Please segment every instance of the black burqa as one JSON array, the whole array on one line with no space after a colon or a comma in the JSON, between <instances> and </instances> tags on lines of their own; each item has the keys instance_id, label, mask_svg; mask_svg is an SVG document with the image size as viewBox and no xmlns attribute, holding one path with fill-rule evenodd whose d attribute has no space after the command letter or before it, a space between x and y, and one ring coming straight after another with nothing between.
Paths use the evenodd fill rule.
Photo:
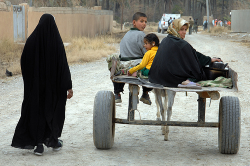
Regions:
<instances>
[{"instance_id":1,"label":"black burqa","mask_svg":"<svg viewBox=\"0 0 250 166\"><path fill-rule=\"evenodd\" d=\"M24 97L21 110L21 116L15 130L11 146L18 148L32 149L39 143L43 143L49 147L53 147L57 145L58 141L58 137L60 137L63 128L65 116L65 109L67 94L67 90L72 89L72 85L71 76L63 43L53 16L49 14L43 14L37 26L26 42L21 58L21 67L24 84Z\"/></svg>"},{"instance_id":2,"label":"black burqa","mask_svg":"<svg viewBox=\"0 0 250 166\"><path fill-rule=\"evenodd\" d=\"M196 51L189 43L182 39L169 34L167 37L163 39L160 45L153 62L149 74L149 82L160 84L167 87L176 87L184 81L188 79L197 81L206 80L206 77L202 67L211 62L211 58L204 55Z\"/></svg>"}]
</instances>

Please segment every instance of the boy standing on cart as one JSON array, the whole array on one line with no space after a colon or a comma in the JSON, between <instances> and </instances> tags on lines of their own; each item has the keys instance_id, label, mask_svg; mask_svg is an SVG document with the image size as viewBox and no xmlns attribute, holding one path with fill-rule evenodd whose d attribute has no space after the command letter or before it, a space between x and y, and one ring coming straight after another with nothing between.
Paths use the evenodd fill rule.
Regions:
<instances>
[{"instance_id":1,"label":"boy standing on cart","mask_svg":"<svg viewBox=\"0 0 250 166\"><path fill-rule=\"evenodd\" d=\"M144 47L144 41L145 33L142 31L145 29L147 22L147 18L146 14L140 12L136 12L133 16L133 28L132 28L125 34L120 43L120 63L124 66L129 67L133 67L139 64L147 50ZM116 103L120 103L122 102L120 93L123 92L124 87L125 83L119 83L113 82L114 87L115 101ZM143 93L140 100L147 104L151 105L151 101L149 96L148 93L151 89L144 87L143 88Z\"/></svg>"}]
</instances>

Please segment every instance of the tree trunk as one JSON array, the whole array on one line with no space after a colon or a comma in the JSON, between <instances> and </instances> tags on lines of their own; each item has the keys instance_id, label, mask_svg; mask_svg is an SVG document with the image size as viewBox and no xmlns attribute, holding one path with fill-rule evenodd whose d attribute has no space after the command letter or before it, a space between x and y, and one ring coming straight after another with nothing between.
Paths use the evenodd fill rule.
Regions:
<instances>
[{"instance_id":1,"label":"tree trunk","mask_svg":"<svg viewBox=\"0 0 250 166\"><path fill-rule=\"evenodd\" d=\"M102 0L101 2L102 10L105 10L105 0Z\"/></svg>"},{"instance_id":2,"label":"tree trunk","mask_svg":"<svg viewBox=\"0 0 250 166\"><path fill-rule=\"evenodd\" d=\"M193 7L194 12L194 16L198 18L199 15L197 13L197 7L198 3L197 5L197 0L195 0L194 3L194 9Z\"/></svg>"},{"instance_id":3,"label":"tree trunk","mask_svg":"<svg viewBox=\"0 0 250 166\"><path fill-rule=\"evenodd\" d=\"M164 12L162 13L167 13L166 9L167 7L167 0L164 0Z\"/></svg>"},{"instance_id":4,"label":"tree trunk","mask_svg":"<svg viewBox=\"0 0 250 166\"><path fill-rule=\"evenodd\" d=\"M109 1L110 0L106 0L106 9L109 10L110 10Z\"/></svg>"},{"instance_id":5,"label":"tree trunk","mask_svg":"<svg viewBox=\"0 0 250 166\"><path fill-rule=\"evenodd\" d=\"M222 20L224 16L224 0L222 2Z\"/></svg>"},{"instance_id":6,"label":"tree trunk","mask_svg":"<svg viewBox=\"0 0 250 166\"><path fill-rule=\"evenodd\" d=\"M139 2L139 6L141 6L142 2L142 0L139 0L138 4Z\"/></svg>"},{"instance_id":7,"label":"tree trunk","mask_svg":"<svg viewBox=\"0 0 250 166\"><path fill-rule=\"evenodd\" d=\"M211 0L209 2L209 11L211 17L213 15L212 8L212 4Z\"/></svg>"},{"instance_id":8,"label":"tree trunk","mask_svg":"<svg viewBox=\"0 0 250 166\"><path fill-rule=\"evenodd\" d=\"M172 0L170 0L168 1L169 5L168 4L169 8L169 13L172 13L172 2L173 4Z\"/></svg>"},{"instance_id":9,"label":"tree trunk","mask_svg":"<svg viewBox=\"0 0 250 166\"><path fill-rule=\"evenodd\" d=\"M154 8L153 21L154 22L155 22L155 18L156 12L155 14L156 7L158 3L158 0L155 0Z\"/></svg>"},{"instance_id":10,"label":"tree trunk","mask_svg":"<svg viewBox=\"0 0 250 166\"><path fill-rule=\"evenodd\" d=\"M196 18L194 12L194 0L192 0L191 9L193 18Z\"/></svg>"},{"instance_id":11,"label":"tree trunk","mask_svg":"<svg viewBox=\"0 0 250 166\"><path fill-rule=\"evenodd\" d=\"M218 1L214 0L214 14L216 18L218 17L217 10L217 2Z\"/></svg>"},{"instance_id":12,"label":"tree trunk","mask_svg":"<svg viewBox=\"0 0 250 166\"><path fill-rule=\"evenodd\" d=\"M123 15L124 5L123 0L122 0L121 5L121 29L122 31L123 23Z\"/></svg>"},{"instance_id":13,"label":"tree trunk","mask_svg":"<svg viewBox=\"0 0 250 166\"><path fill-rule=\"evenodd\" d=\"M188 0L188 15L191 16L192 15L191 10L191 0Z\"/></svg>"}]
</instances>

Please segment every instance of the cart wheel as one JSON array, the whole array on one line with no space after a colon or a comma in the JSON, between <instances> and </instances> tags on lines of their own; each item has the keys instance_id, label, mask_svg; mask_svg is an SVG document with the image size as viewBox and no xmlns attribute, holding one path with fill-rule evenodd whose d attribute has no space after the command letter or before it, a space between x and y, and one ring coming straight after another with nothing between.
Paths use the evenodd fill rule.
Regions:
<instances>
[{"instance_id":1,"label":"cart wheel","mask_svg":"<svg viewBox=\"0 0 250 166\"><path fill-rule=\"evenodd\" d=\"M97 149L110 149L113 145L114 141L115 129L114 117L115 119L115 99L113 93L110 91L100 91L96 94L94 102L93 119L93 140L95 145Z\"/></svg>"},{"instance_id":2,"label":"cart wheel","mask_svg":"<svg viewBox=\"0 0 250 166\"><path fill-rule=\"evenodd\" d=\"M221 98L219 108L219 131L218 129L219 151L223 154L235 154L238 152L240 145L240 138L241 120L240 113L241 113L240 109L240 105L238 97L226 96L225 96Z\"/></svg>"}]
</instances>

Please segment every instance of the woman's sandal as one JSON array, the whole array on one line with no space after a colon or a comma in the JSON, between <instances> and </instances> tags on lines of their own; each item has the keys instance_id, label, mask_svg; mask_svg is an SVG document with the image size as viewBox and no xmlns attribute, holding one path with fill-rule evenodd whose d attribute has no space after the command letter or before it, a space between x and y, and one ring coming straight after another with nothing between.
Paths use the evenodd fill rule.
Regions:
<instances>
[{"instance_id":1,"label":"woman's sandal","mask_svg":"<svg viewBox=\"0 0 250 166\"><path fill-rule=\"evenodd\" d=\"M194 82L189 82L189 83L185 85L181 84L178 84L178 87L181 88L185 88L198 89L202 89L202 87L198 84Z\"/></svg>"}]
</instances>

